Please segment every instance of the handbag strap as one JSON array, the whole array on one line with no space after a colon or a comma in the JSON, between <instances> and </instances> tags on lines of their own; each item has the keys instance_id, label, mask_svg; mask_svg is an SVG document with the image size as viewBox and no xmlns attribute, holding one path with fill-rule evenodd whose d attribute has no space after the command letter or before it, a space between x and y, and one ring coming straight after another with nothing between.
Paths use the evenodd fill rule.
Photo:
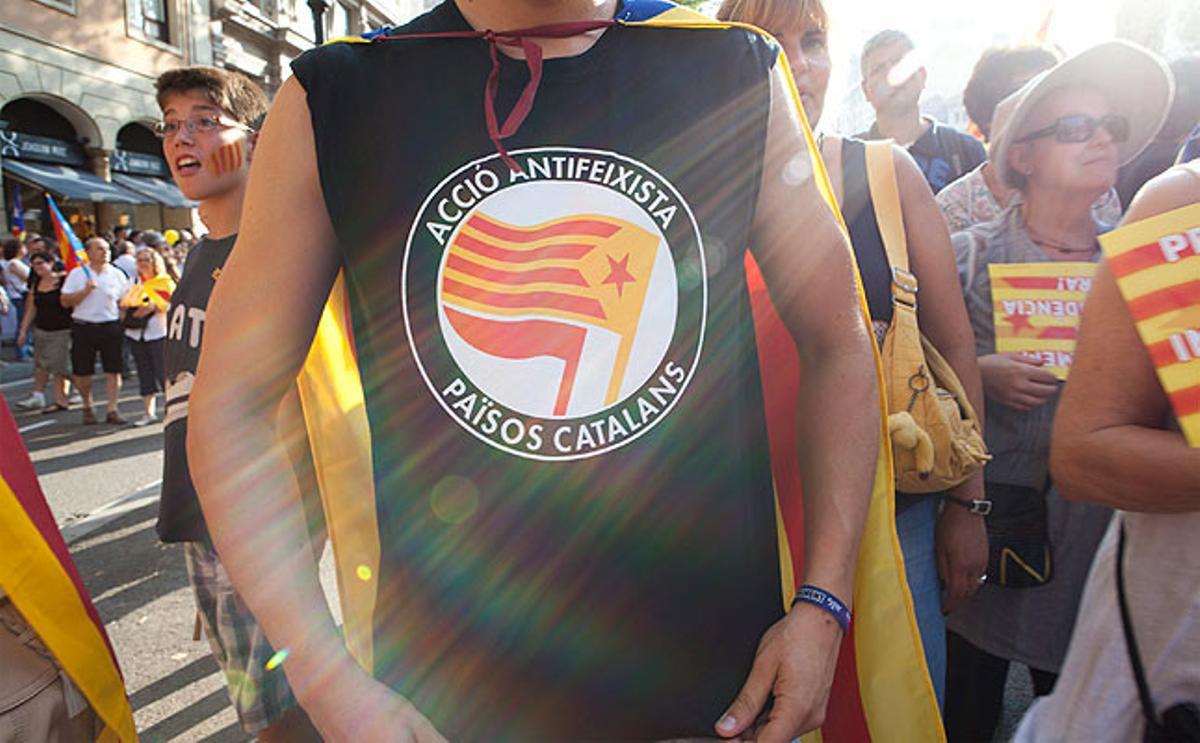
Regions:
<instances>
[{"instance_id":1,"label":"handbag strap","mask_svg":"<svg viewBox=\"0 0 1200 743\"><path fill-rule=\"evenodd\" d=\"M909 260L906 235L903 223L901 204L890 140L864 143L869 188L876 221L892 273L891 285L893 298L915 308L918 285L916 278L909 270Z\"/></svg>"},{"instance_id":2,"label":"handbag strap","mask_svg":"<svg viewBox=\"0 0 1200 743\"><path fill-rule=\"evenodd\" d=\"M1116 563L1116 577L1117 593L1123 631L1143 713L1150 726L1156 726L1160 724L1153 704L1133 629L1126 597L1123 571L1125 548L1125 530L1123 520L1119 528Z\"/></svg>"}]
</instances>

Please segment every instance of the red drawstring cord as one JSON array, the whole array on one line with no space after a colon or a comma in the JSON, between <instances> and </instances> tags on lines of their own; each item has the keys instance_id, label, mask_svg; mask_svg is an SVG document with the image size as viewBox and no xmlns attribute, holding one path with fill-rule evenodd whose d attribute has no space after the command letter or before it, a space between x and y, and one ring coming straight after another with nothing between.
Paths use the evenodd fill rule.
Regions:
<instances>
[{"instance_id":1,"label":"red drawstring cord","mask_svg":"<svg viewBox=\"0 0 1200 743\"><path fill-rule=\"evenodd\" d=\"M530 39L537 38L565 38L620 24L612 19L563 23L509 31L462 31L385 35L375 37L372 42L406 39L458 38L463 39L484 39L488 44L492 66L485 85L484 98L484 114L489 137L503 160L513 171L523 172L521 167L509 154L503 143L503 139L513 136L531 111L542 76L543 56L541 47ZM501 69L497 44L521 48L530 74L530 79L503 124L499 125L494 101L498 88Z\"/></svg>"}]
</instances>

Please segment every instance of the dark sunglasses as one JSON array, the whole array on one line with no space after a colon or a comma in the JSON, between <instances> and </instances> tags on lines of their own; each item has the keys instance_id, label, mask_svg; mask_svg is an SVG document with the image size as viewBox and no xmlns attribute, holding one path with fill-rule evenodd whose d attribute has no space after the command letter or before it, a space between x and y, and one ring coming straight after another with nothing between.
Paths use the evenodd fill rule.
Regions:
<instances>
[{"instance_id":1,"label":"dark sunglasses","mask_svg":"<svg viewBox=\"0 0 1200 743\"><path fill-rule=\"evenodd\" d=\"M1084 114L1076 114L1058 118L1055 123L1042 129L1031 132L1016 139L1014 143L1024 143L1040 138L1052 136L1060 143L1080 143L1089 141L1095 134L1098 128L1103 128L1108 132L1113 141L1119 143L1127 141L1130 135L1130 125L1128 119L1124 116L1112 114L1097 118Z\"/></svg>"}]
</instances>

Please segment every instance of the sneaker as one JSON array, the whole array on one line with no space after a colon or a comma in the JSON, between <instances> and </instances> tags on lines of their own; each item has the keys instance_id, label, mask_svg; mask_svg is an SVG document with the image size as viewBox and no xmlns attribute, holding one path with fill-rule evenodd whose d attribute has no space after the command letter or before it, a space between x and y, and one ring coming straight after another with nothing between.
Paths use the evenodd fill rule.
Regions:
<instances>
[{"instance_id":1,"label":"sneaker","mask_svg":"<svg viewBox=\"0 0 1200 743\"><path fill-rule=\"evenodd\" d=\"M44 394L40 392L32 392L28 398L17 403L18 407L28 410L45 407L46 403Z\"/></svg>"},{"instance_id":2,"label":"sneaker","mask_svg":"<svg viewBox=\"0 0 1200 743\"><path fill-rule=\"evenodd\" d=\"M156 416L144 414L132 423L133 426L138 427L143 427L149 424L156 422L157 418Z\"/></svg>"},{"instance_id":3,"label":"sneaker","mask_svg":"<svg viewBox=\"0 0 1200 743\"><path fill-rule=\"evenodd\" d=\"M73 391L69 396L67 401L69 405L73 405L82 404L83 400L82 395L77 391Z\"/></svg>"},{"instance_id":4,"label":"sneaker","mask_svg":"<svg viewBox=\"0 0 1200 743\"><path fill-rule=\"evenodd\" d=\"M121 417L117 411L109 411L106 416L105 421L106 423L114 425L122 425L126 424L126 420Z\"/></svg>"}]
</instances>

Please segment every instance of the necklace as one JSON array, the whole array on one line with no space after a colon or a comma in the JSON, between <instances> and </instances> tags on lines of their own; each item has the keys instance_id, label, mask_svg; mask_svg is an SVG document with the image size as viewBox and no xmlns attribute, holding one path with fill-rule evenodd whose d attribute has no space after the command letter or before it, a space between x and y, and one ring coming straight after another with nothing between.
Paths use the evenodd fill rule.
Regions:
<instances>
[{"instance_id":1,"label":"necklace","mask_svg":"<svg viewBox=\"0 0 1200 743\"><path fill-rule=\"evenodd\" d=\"M1025 229L1031 240L1040 247L1067 255L1082 255L1094 253L1098 248L1098 244L1094 238L1085 246L1072 245L1063 241L1043 236L1037 233L1028 222L1024 222Z\"/></svg>"}]
</instances>

